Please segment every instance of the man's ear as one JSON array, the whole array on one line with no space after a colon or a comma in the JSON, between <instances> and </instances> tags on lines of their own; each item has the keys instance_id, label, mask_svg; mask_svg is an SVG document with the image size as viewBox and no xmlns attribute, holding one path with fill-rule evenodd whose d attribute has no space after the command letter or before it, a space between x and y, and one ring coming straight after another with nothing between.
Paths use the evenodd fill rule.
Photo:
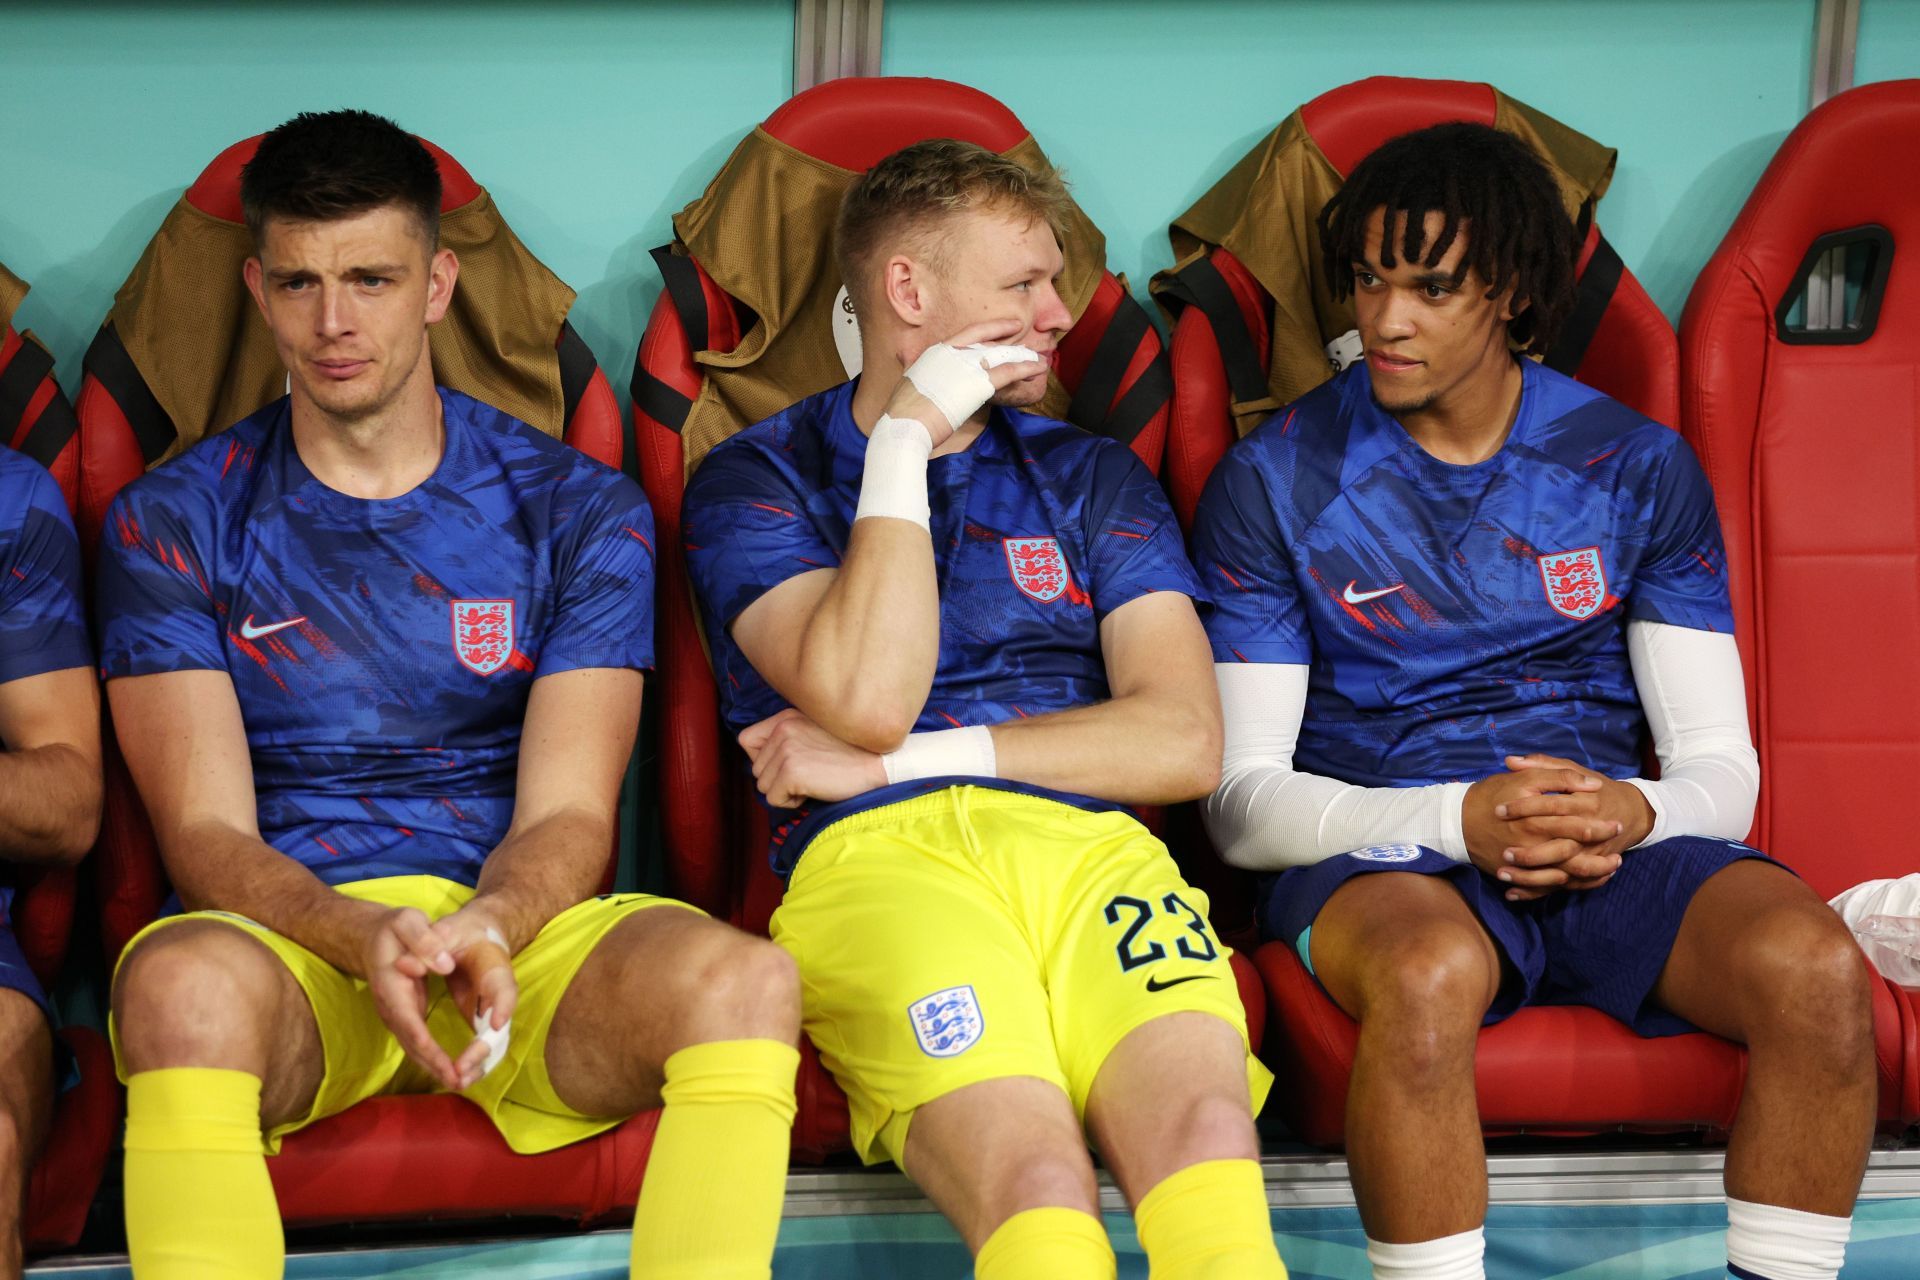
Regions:
<instances>
[{"instance_id":1,"label":"man's ear","mask_svg":"<svg viewBox=\"0 0 1920 1280\"><path fill-rule=\"evenodd\" d=\"M1515 286L1510 283L1497 300L1501 321L1505 323L1512 321L1529 308L1530 299L1517 294Z\"/></svg>"},{"instance_id":2,"label":"man's ear","mask_svg":"<svg viewBox=\"0 0 1920 1280\"><path fill-rule=\"evenodd\" d=\"M902 324L913 329L925 325L933 302L932 289L932 274L925 263L905 253L897 253L889 258L883 266L882 293L885 302Z\"/></svg>"},{"instance_id":3,"label":"man's ear","mask_svg":"<svg viewBox=\"0 0 1920 1280\"><path fill-rule=\"evenodd\" d=\"M251 255L244 260L242 266L243 281L264 318L266 314L266 306L264 296L264 269L257 255Z\"/></svg>"},{"instance_id":4,"label":"man's ear","mask_svg":"<svg viewBox=\"0 0 1920 1280\"><path fill-rule=\"evenodd\" d=\"M434 253L429 264L429 287L425 319L428 324L436 323L443 318L451 303L459 270L457 257L452 250L442 247Z\"/></svg>"}]
</instances>

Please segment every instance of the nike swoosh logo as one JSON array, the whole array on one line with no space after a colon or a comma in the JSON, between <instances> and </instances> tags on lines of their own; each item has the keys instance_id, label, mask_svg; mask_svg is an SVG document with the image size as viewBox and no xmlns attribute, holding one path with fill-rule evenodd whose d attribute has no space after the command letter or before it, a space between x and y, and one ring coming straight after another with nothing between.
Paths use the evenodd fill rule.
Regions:
<instances>
[{"instance_id":1,"label":"nike swoosh logo","mask_svg":"<svg viewBox=\"0 0 1920 1280\"><path fill-rule=\"evenodd\" d=\"M1150 976L1146 984L1146 989L1149 993L1161 991L1188 982L1212 978L1216 976L1212 974L1196 974L1164 981Z\"/></svg>"},{"instance_id":2,"label":"nike swoosh logo","mask_svg":"<svg viewBox=\"0 0 1920 1280\"><path fill-rule=\"evenodd\" d=\"M244 640L252 641L294 626L306 621L306 616L302 616L262 627L254 627L253 622L254 615L249 614L239 629L239 634Z\"/></svg>"},{"instance_id":3,"label":"nike swoosh logo","mask_svg":"<svg viewBox=\"0 0 1920 1280\"><path fill-rule=\"evenodd\" d=\"M1404 583L1377 590L1365 592L1355 592L1356 581L1350 581L1343 594L1343 599L1350 604L1360 604L1404 590Z\"/></svg>"}]
</instances>

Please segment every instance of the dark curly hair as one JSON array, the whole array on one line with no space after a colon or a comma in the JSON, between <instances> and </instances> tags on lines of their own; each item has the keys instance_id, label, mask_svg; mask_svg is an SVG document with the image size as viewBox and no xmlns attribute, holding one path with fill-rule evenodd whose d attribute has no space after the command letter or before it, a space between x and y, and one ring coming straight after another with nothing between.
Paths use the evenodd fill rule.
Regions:
<instances>
[{"instance_id":1,"label":"dark curly hair","mask_svg":"<svg viewBox=\"0 0 1920 1280\"><path fill-rule=\"evenodd\" d=\"M1463 263L1486 283L1490 300L1512 286L1516 312L1508 331L1516 347L1539 354L1550 347L1573 304L1577 247L1574 228L1546 163L1518 137L1484 125L1460 122L1437 125L1390 139L1360 162L1321 212L1318 220L1325 270L1336 298L1352 294L1352 264L1365 259L1366 225L1374 210L1386 210L1380 267L1392 269L1400 256L1432 268L1445 256L1465 227L1468 249ZM1426 241L1425 219L1428 212L1439 212L1445 220L1436 238Z\"/></svg>"},{"instance_id":2,"label":"dark curly hair","mask_svg":"<svg viewBox=\"0 0 1920 1280\"><path fill-rule=\"evenodd\" d=\"M258 248L266 220L276 217L299 221L332 221L396 203L415 215L430 248L437 246L442 188L437 163L420 141L387 118L362 110L346 109L322 113L303 112L265 135L241 174L241 200L246 223Z\"/></svg>"}]
</instances>

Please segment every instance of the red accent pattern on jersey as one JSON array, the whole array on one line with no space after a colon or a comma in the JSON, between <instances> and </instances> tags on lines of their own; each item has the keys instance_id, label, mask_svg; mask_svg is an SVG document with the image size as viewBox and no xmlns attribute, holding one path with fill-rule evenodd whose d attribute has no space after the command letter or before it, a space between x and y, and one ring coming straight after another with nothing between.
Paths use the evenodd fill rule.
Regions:
<instances>
[{"instance_id":1,"label":"red accent pattern on jersey","mask_svg":"<svg viewBox=\"0 0 1920 1280\"><path fill-rule=\"evenodd\" d=\"M1602 611L1609 599L1600 549L1595 546L1581 549L1540 555L1538 561L1548 602L1556 611L1577 621L1583 621Z\"/></svg>"}]
</instances>

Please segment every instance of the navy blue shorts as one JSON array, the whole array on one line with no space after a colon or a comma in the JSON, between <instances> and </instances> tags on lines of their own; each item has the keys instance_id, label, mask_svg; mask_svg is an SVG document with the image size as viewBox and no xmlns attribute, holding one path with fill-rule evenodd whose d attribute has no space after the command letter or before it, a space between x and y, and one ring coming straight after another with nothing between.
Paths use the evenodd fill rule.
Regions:
<instances>
[{"instance_id":1,"label":"navy blue shorts","mask_svg":"<svg viewBox=\"0 0 1920 1280\"><path fill-rule=\"evenodd\" d=\"M1611 881L1593 890L1555 893L1533 901L1509 902L1503 896L1509 885L1431 849L1410 844L1377 846L1285 871L1267 883L1260 921L1264 936L1291 944L1311 972L1310 927L1331 895L1353 876L1388 871L1444 876L1463 897L1503 955L1503 983L1483 1021L1488 1026L1529 1005L1584 1005L1606 1012L1645 1037L1669 1036L1698 1030L1685 1020L1650 1003L1692 896L1708 878L1731 863L1750 858L1774 861L1743 843L1707 837L1677 837L1628 852Z\"/></svg>"},{"instance_id":2,"label":"navy blue shorts","mask_svg":"<svg viewBox=\"0 0 1920 1280\"><path fill-rule=\"evenodd\" d=\"M0 915L0 988L15 990L31 998L51 1021L51 1011L48 999L39 981L28 966L17 939L4 917Z\"/></svg>"}]
</instances>

